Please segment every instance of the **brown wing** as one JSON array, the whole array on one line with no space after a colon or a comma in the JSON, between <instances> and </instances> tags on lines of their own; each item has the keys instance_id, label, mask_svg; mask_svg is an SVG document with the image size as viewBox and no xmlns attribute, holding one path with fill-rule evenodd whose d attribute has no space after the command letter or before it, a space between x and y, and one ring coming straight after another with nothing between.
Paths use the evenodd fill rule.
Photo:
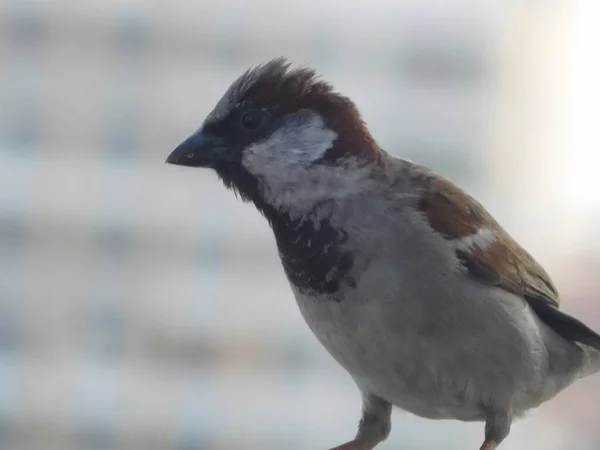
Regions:
<instances>
[{"instance_id":1,"label":"brown wing","mask_svg":"<svg viewBox=\"0 0 600 450\"><path fill-rule=\"evenodd\" d=\"M483 248L473 245L464 250L459 246L455 246L458 258L462 261L470 276L482 283L495 285L515 294L522 296L539 318L548 326L566 339L582 343L600 350L600 335L575 318L559 310L559 295L549 276L539 263L508 234L478 202L452 183L420 166L414 165L411 172L413 186L420 192L417 208L424 214L432 228L441 234L450 241L459 242L463 238L473 235L483 228L493 232L493 238Z\"/></svg>"},{"instance_id":2,"label":"brown wing","mask_svg":"<svg viewBox=\"0 0 600 450\"><path fill-rule=\"evenodd\" d=\"M457 251L457 256L461 259L471 276L483 283L498 285L506 290L524 297L533 297L538 298L558 308L560 302L559 295L548 274L535 259L516 242L493 218L482 205L450 181L416 165L413 174L413 184L420 192L418 208L427 218L431 227L449 240L454 240L473 235L483 227L493 232L495 239L487 248L474 247L469 251Z\"/></svg>"}]
</instances>

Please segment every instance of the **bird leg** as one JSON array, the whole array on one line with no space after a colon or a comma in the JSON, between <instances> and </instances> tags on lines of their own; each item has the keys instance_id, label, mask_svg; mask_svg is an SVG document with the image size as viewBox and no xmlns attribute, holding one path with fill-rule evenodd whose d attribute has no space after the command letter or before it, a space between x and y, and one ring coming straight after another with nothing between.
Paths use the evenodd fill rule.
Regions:
<instances>
[{"instance_id":1,"label":"bird leg","mask_svg":"<svg viewBox=\"0 0 600 450\"><path fill-rule=\"evenodd\" d=\"M511 424L511 417L507 414L494 414L496 415L489 416L486 422L485 429L485 441L479 450L496 450L500 444L506 437L509 433Z\"/></svg>"},{"instance_id":2,"label":"bird leg","mask_svg":"<svg viewBox=\"0 0 600 450\"><path fill-rule=\"evenodd\" d=\"M387 438L391 429L391 411L392 407L390 403L374 395L368 394L363 394L363 409L361 418L355 439L335 448L329 450L371 450L378 444Z\"/></svg>"}]
</instances>

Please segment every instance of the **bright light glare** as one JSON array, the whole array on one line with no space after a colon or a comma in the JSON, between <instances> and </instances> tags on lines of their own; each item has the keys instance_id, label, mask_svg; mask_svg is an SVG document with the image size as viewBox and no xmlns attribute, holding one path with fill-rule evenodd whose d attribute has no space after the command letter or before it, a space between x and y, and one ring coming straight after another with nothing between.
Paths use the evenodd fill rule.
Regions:
<instances>
[{"instance_id":1,"label":"bright light glare","mask_svg":"<svg viewBox=\"0 0 600 450\"><path fill-rule=\"evenodd\" d=\"M583 214L597 211L600 207L600 63L600 26L598 22L600 15L600 0L577 0L573 26L574 37L573 48L573 84L569 136L569 165L567 173L567 200L570 207L575 208Z\"/></svg>"}]
</instances>

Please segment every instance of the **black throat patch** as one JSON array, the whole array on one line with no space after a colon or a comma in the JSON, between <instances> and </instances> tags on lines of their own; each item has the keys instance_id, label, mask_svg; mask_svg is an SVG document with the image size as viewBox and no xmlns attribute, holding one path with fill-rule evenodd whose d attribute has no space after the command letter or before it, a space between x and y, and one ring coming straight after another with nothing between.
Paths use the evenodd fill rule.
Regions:
<instances>
[{"instance_id":1,"label":"black throat patch","mask_svg":"<svg viewBox=\"0 0 600 450\"><path fill-rule=\"evenodd\" d=\"M349 273L354 263L352 254L343 248L348 238L342 230L334 229L328 219L314 221L310 216L299 219L291 219L288 215L279 214L275 217L269 218L276 240L281 260L285 271L291 283L304 293L323 294L335 294L343 287L355 287L356 283Z\"/></svg>"},{"instance_id":2,"label":"black throat patch","mask_svg":"<svg viewBox=\"0 0 600 450\"><path fill-rule=\"evenodd\" d=\"M357 284L350 274L354 262L352 253L343 247L349 238L344 231L334 228L327 217L315 221L316 213L310 212L300 218L294 219L265 202L260 193L257 179L246 171L241 165L230 164L216 167L217 173L226 186L240 195L243 200L252 202L266 218L273 229L281 260L288 279L301 293L334 295L344 287L354 288Z\"/></svg>"}]
</instances>

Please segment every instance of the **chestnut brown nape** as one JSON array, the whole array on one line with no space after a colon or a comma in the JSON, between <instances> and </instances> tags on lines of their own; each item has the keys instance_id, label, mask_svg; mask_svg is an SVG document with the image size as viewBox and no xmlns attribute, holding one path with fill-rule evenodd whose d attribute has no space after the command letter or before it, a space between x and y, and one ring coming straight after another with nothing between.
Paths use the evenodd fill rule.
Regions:
<instances>
[{"instance_id":1,"label":"chestnut brown nape","mask_svg":"<svg viewBox=\"0 0 600 450\"><path fill-rule=\"evenodd\" d=\"M356 105L347 97L335 91L331 84L321 79L313 69L301 66L293 68L286 58L277 58L246 71L233 83L215 109L212 115L224 115L241 103L249 103L262 107L276 109L280 115L289 114L304 108L313 110L320 114L328 127L337 133L338 138L331 150L327 152L325 159L332 162L340 158L353 156L375 162L382 161L380 150L367 128Z\"/></svg>"}]
</instances>

